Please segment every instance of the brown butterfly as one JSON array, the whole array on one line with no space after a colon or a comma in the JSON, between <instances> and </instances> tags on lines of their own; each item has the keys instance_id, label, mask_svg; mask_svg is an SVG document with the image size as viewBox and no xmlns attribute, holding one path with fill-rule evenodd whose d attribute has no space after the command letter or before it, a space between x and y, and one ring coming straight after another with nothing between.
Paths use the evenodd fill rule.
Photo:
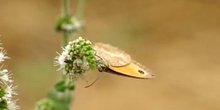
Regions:
<instances>
[{"instance_id":1,"label":"brown butterfly","mask_svg":"<svg viewBox=\"0 0 220 110\"><path fill-rule=\"evenodd\" d=\"M131 59L130 55L119 49L108 44L100 43L96 43L94 46L94 48L96 52L97 57L99 57L102 63L98 62L98 68L100 72L105 72L116 73L116 74L128 76L136 78L153 78L154 76L154 74L147 69L142 65Z\"/></svg>"}]
</instances>

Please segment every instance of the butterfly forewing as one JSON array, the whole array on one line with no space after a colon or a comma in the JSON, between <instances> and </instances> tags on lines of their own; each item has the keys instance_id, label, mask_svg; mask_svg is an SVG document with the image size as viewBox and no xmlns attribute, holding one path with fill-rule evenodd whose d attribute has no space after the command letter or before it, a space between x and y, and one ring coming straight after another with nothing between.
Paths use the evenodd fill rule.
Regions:
<instances>
[{"instance_id":1,"label":"butterfly forewing","mask_svg":"<svg viewBox=\"0 0 220 110\"><path fill-rule=\"evenodd\" d=\"M103 59L106 60L109 65L114 66L123 66L127 65L132 62L130 55L119 49L108 44L100 43L96 43L94 46L94 48L96 52L97 55Z\"/></svg>"}]
</instances>

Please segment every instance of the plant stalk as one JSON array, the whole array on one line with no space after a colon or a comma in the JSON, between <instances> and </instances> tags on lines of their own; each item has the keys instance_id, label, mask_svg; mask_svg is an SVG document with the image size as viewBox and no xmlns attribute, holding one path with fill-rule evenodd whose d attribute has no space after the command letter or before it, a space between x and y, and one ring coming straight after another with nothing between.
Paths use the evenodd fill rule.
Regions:
<instances>
[{"instance_id":1,"label":"plant stalk","mask_svg":"<svg viewBox=\"0 0 220 110\"><path fill-rule=\"evenodd\" d=\"M64 17L71 15L69 13L69 0L63 0L62 6L63 4L62 9L63 18Z\"/></svg>"},{"instance_id":2,"label":"plant stalk","mask_svg":"<svg viewBox=\"0 0 220 110\"><path fill-rule=\"evenodd\" d=\"M63 0L62 6L63 4L62 9L62 15L65 19L66 18L70 16L69 9L69 0ZM69 36L67 32L63 32L63 46L66 46L68 44Z\"/></svg>"},{"instance_id":3,"label":"plant stalk","mask_svg":"<svg viewBox=\"0 0 220 110\"><path fill-rule=\"evenodd\" d=\"M88 1L89 0L79 0L78 4L77 5L76 13L76 17L78 20L82 20L84 13L85 8Z\"/></svg>"}]
</instances>

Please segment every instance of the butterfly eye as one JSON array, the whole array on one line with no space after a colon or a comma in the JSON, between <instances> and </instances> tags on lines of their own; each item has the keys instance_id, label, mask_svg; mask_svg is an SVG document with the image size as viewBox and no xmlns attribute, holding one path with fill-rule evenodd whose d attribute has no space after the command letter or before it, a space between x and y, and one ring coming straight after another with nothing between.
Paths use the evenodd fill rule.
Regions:
<instances>
[{"instance_id":1,"label":"butterfly eye","mask_svg":"<svg viewBox=\"0 0 220 110\"><path fill-rule=\"evenodd\" d=\"M138 70L139 73L144 74L145 74L144 71L140 70Z\"/></svg>"}]
</instances>

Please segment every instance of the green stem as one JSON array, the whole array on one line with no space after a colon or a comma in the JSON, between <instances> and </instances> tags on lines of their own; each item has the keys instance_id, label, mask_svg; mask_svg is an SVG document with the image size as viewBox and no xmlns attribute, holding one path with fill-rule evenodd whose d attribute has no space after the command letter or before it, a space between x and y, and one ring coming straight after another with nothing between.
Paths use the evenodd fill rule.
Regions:
<instances>
[{"instance_id":1,"label":"green stem","mask_svg":"<svg viewBox=\"0 0 220 110\"><path fill-rule=\"evenodd\" d=\"M69 37L67 32L64 32L63 35L63 46L65 46L69 43L68 42Z\"/></svg>"},{"instance_id":2,"label":"green stem","mask_svg":"<svg viewBox=\"0 0 220 110\"><path fill-rule=\"evenodd\" d=\"M70 15L69 12L69 0L63 0L63 4L61 5L63 5L62 9L62 13L64 17L66 17Z\"/></svg>"},{"instance_id":3,"label":"green stem","mask_svg":"<svg viewBox=\"0 0 220 110\"><path fill-rule=\"evenodd\" d=\"M63 4L62 9L62 15L65 19L66 18L70 16L69 11L69 0L63 0L63 2L62 6ZM63 35L63 46L66 46L68 44L69 36L67 32L64 32Z\"/></svg>"},{"instance_id":4,"label":"green stem","mask_svg":"<svg viewBox=\"0 0 220 110\"><path fill-rule=\"evenodd\" d=\"M80 20L84 17L83 16L85 8L86 5L88 0L79 0L78 4L77 5L76 13L76 17L79 21Z\"/></svg>"}]
</instances>

